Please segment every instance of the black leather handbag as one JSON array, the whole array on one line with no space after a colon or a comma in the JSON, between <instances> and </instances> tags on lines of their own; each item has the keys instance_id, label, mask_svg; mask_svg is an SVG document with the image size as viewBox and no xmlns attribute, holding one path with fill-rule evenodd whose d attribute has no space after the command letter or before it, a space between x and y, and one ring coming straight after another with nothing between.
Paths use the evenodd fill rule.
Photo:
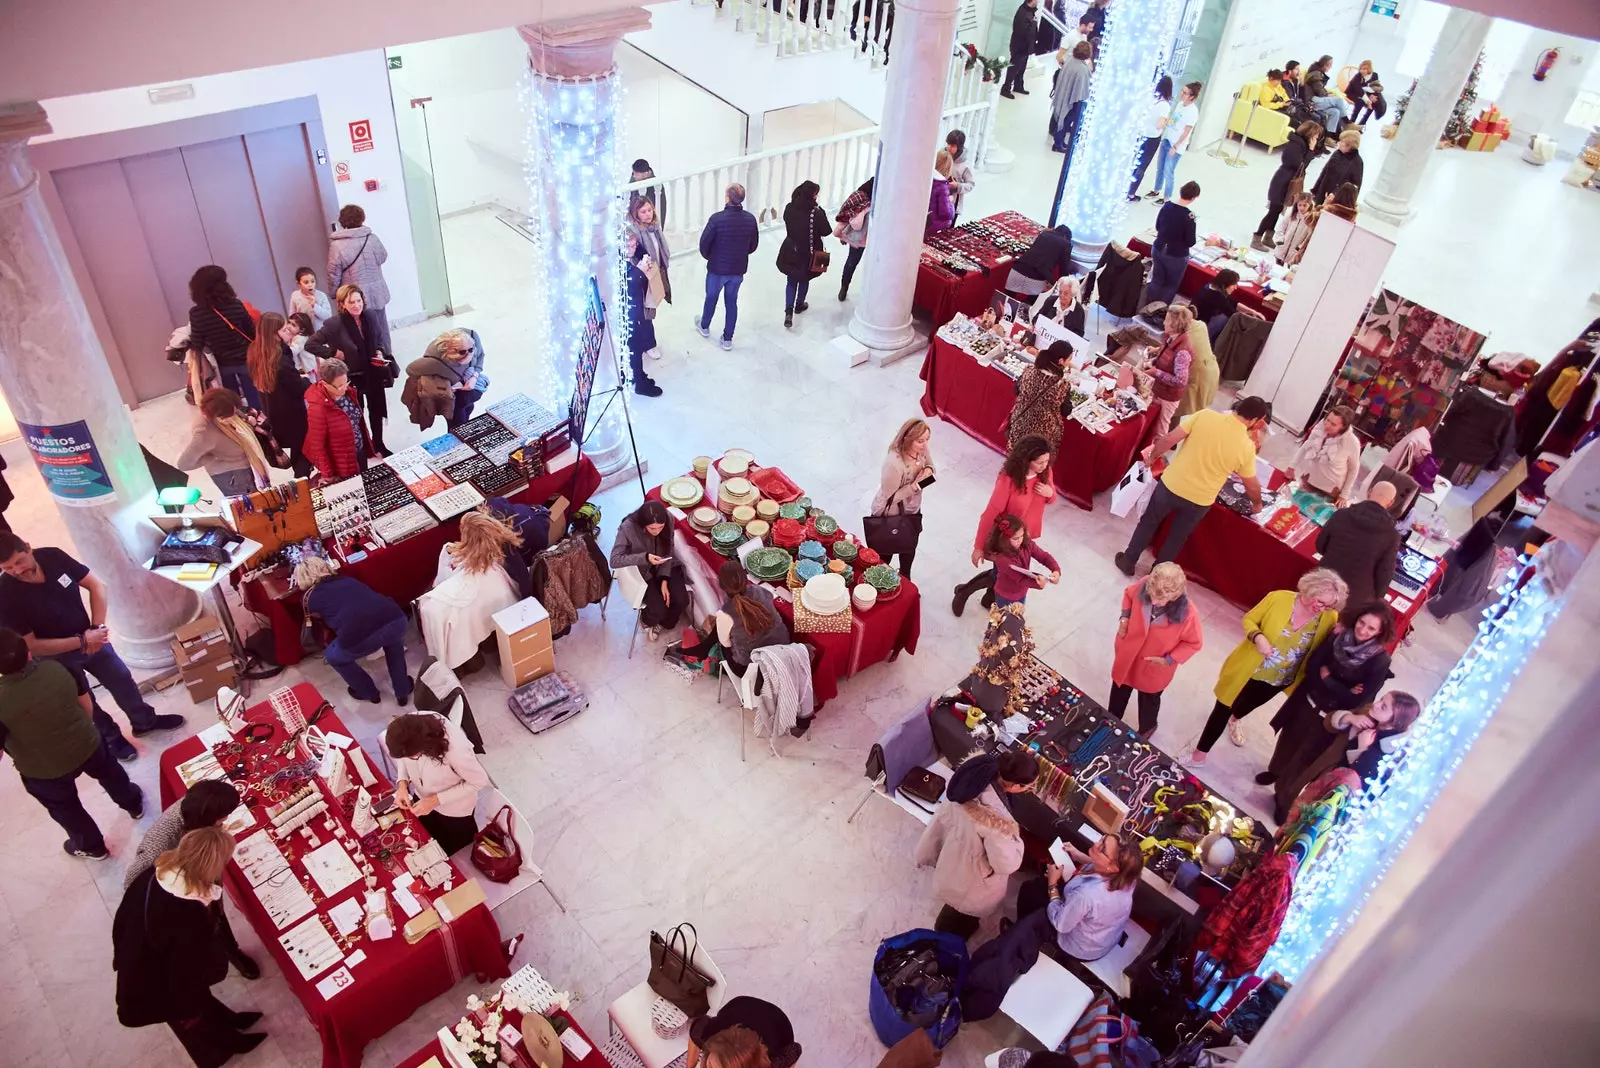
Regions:
<instances>
[{"instance_id":1,"label":"black leather handbag","mask_svg":"<svg viewBox=\"0 0 1600 1068\"><path fill-rule=\"evenodd\" d=\"M914 552L922 529L922 515L918 513L906 513L901 502L897 513L864 517L862 521L863 532L868 545L882 557L887 558L893 554Z\"/></svg>"},{"instance_id":2,"label":"black leather handbag","mask_svg":"<svg viewBox=\"0 0 1600 1068\"><path fill-rule=\"evenodd\" d=\"M651 965L647 982L652 991L674 1005L693 1020L709 1013L708 991L714 984L714 980L700 972L692 963L698 940L697 932L691 924L683 923L672 929L665 938L652 930L650 940ZM689 935L694 935L694 943L689 942Z\"/></svg>"}]
</instances>

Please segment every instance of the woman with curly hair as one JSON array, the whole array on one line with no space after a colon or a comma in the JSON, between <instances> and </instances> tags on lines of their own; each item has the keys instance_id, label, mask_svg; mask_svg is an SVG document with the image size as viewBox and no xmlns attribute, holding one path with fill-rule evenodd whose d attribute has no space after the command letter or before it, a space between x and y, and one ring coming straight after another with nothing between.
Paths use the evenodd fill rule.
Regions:
<instances>
[{"instance_id":1,"label":"woman with curly hair","mask_svg":"<svg viewBox=\"0 0 1600 1068\"><path fill-rule=\"evenodd\" d=\"M988 502L978 521L971 560L974 567L985 564L985 544L997 518L1004 514L1016 516L1021 520L1029 538L1037 538L1041 532L1044 506L1056 495L1049 475L1054 446L1042 437L1030 435L1019 439L1007 455ZM951 611L960 617L969 596L981 589L985 590L983 602L985 608L992 606L996 571L991 566L955 588Z\"/></svg>"},{"instance_id":2,"label":"woman with curly hair","mask_svg":"<svg viewBox=\"0 0 1600 1068\"><path fill-rule=\"evenodd\" d=\"M474 816L479 794L490 782L463 730L435 712L418 712L395 717L384 731L385 745L396 766L395 798L397 806L415 815L446 854L452 854L472 843L478 830Z\"/></svg>"},{"instance_id":3,"label":"woman with curly hair","mask_svg":"<svg viewBox=\"0 0 1600 1068\"><path fill-rule=\"evenodd\" d=\"M434 587L419 599L419 620L428 649L443 662L464 674L480 669L484 661L480 646L494 635L493 614L517 602L519 592L505 565L509 555L515 554L521 537L505 522L483 511L472 511L460 517L460 539L442 546Z\"/></svg>"}]
</instances>

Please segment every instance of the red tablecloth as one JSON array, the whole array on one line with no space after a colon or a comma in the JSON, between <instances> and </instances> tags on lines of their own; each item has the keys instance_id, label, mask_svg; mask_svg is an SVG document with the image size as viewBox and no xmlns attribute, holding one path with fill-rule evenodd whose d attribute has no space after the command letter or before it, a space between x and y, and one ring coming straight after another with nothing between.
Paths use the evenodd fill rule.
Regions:
<instances>
[{"instance_id":1,"label":"red tablecloth","mask_svg":"<svg viewBox=\"0 0 1600 1068\"><path fill-rule=\"evenodd\" d=\"M1017 386L1007 374L991 366L985 366L962 349L935 336L926 355L921 375L926 384L921 406L926 415L938 415L1002 454L1006 451L1005 425L1015 400ZM1053 469L1053 482L1065 497L1084 510L1093 510L1093 495L1113 487L1131 465L1138 451L1149 441L1157 414L1153 407L1138 416L1121 421L1104 433L1095 433L1074 420L1066 418Z\"/></svg>"},{"instance_id":2,"label":"red tablecloth","mask_svg":"<svg viewBox=\"0 0 1600 1068\"><path fill-rule=\"evenodd\" d=\"M509 975L497 923L487 906L476 907L409 946L399 932L406 914L392 903L398 931L388 940L360 939L353 948L365 951L366 959L350 968L356 982L326 1001L315 987L332 969L306 981L278 941L279 931L256 897L238 866L230 863L223 880L226 891L277 962L286 982L305 1008L323 1043L323 1068L359 1068L364 1047L464 977L475 974L481 982ZM160 789L163 808L180 798L187 789L177 771L178 765L202 752L203 742L193 736L163 751L160 761ZM248 709L248 719L274 724L277 732L268 743L248 746L251 753L269 753L285 739L269 703L261 702ZM315 687L303 682L293 690L308 717L323 701ZM365 891L360 882L317 904L323 915L332 907ZM351 734L330 708L316 724L323 731ZM380 886L387 887L404 867L398 864L392 873L378 863ZM427 905L435 895L418 880L411 888L420 901ZM311 821L315 833L325 842L329 837L320 819ZM251 805L258 822L245 836L264 825L264 810ZM421 825L412 820L413 831L419 842L429 839ZM298 855L306 844L298 834L292 837L292 849ZM348 829L348 822L332 800L329 808ZM389 786L375 762L370 761L383 789ZM290 862L298 873L305 871L296 856ZM253 791L246 795L247 804L257 799Z\"/></svg>"},{"instance_id":3,"label":"red tablecloth","mask_svg":"<svg viewBox=\"0 0 1600 1068\"><path fill-rule=\"evenodd\" d=\"M564 1019L569 1027L585 1040L592 1048L588 1056L580 1060L574 1059L569 1051L564 1062L565 1068L610 1068L597 1046L566 1012L556 1011L550 1015ZM441 1045L436 1038L401 1062L396 1068L420 1068L431 1057L437 1058L440 1065L449 1068L450 1062L446 1059ZM503 1022L520 1030L521 1014L512 1010L503 1010ZM532 1062L522 1055L522 1047L518 1045L519 1061L513 1068L526 1068Z\"/></svg>"},{"instance_id":4,"label":"red tablecloth","mask_svg":"<svg viewBox=\"0 0 1600 1068\"><path fill-rule=\"evenodd\" d=\"M1294 547L1255 522L1220 503L1213 505L1188 538L1175 560L1191 578L1215 591L1246 612L1272 591L1293 588L1304 574L1318 565L1314 535ZM1391 588L1384 594L1396 619L1396 644L1408 634L1416 617L1444 570L1442 564L1415 596L1403 595ZM1152 543L1157 551L1166 539L1168 524L1163 524ZM1267 487L1274 490L1285 481L1281 472L1275 471Z\"/></svg>"},{"instance_id":5,"label":"red tablecloth","mask_svg":"<svg viewBox=\"0 0 1600 1068\"><path fill-rule=\"evenodd\" d=\"M384 548L359 561L342 565L341 573L356 578L404 606L430 589L437 569L438 554L445 543L459 535L459 520L453 519ZM300 593L289 590L287 574L243 583L240 590L246 606L266 619L274 638L275 652L279 665L293 665L305 657L298 634L303 621ZM573 510L587 501L600 485L600 474L588 456L580 456L575 487L572 464L533 480L526 489L508 499L520 504L541 505L558 493L569 498Z\"/></svg>"},{"instance_id":6,"label":"red tablecloth","mask_svg":"<svg viewBox=\"0 0 1600 1068\"><path fill-rule=\"evenodd\" d=\"M818 708L838 695L838 679L847 678L901 651L915 653L920 633L920 594L913 580L902 577L900 595L864 611L852 609L852 628L850 632L795 634L795 638L817 651L812 670L813 697ZM678 520L676 527L680 539L693 546L709 568L715 573L726 560L685 520ZM793 632L793 606L781 598L775 598L776 607ZM647 492L648 497L659 498L659 485Z\"/></svg>"},{"instance_id":7,"label":"red tablecloth","mask_svg":"<svg viewBox=\"0 0 1600 1068\"><path fill-rule=\"evenodd\" d=\"M914 289L913 304L929 313L935 328L951 320L957 312L975 317L988 307L995 291L1003 287L1014 257L997 252L992 256L983 258L983 270L960 273L936 264L920 262ZM1008 211L987 217L982 221L1000 223L1025 240L1032 240L1044 227L1017 213Z\"/></svg>"},{"instance_id":8,"label":"red tablecloth","mask_svg":"<svg viewBox=\"0 0 1600 1068\"><path fill-rule=\"evenodd\" d=\"M1265 301L1266 294L1252 283L1242 282L1232 295L1237 302L1261 313L1269 321L1275 321L1279 308ZM1184 296L1191 297L1215 278L1218 271L1212 267L1198 264L1191 260L1187 264L1184 278L1180 284L1179 293ZM1151 245L1140 237L1133 237L1128 240L1127 247L1142 256L1149 257Z\"/></svg>"}]
</instances>

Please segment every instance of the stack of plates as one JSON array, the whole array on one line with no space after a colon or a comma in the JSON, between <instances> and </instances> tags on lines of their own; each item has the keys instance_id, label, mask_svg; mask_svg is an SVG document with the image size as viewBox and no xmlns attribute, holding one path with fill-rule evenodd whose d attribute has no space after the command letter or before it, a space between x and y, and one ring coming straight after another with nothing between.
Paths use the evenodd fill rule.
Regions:
<instances>
[{"instance_id":1,"label":"stack of plates","mask_svg":"<svg viewBox=\"0 0 1600 1068\"><path fill-rule=\"evenodd\" d=\"M770 532L770 524L760 519L753 519L745 524L745 532L750 537L765 540Z\"/></svg>"},{"instance_id":2,"label":"stack of plates","mask_svg":"<svg viewBox=\"0 0 1600 1068\"><path fill-rule=\"evenodd\" d=\"M850 566L842 560L834 559L826 561L826 567L829 573L843 575L847 575L850 571Z\"/></svg>"},{"instance_id":3,"label":"stack of plates","mask_svg":"<svg viewBox=\"0 0 1600 1068\"><path fill-rule=\"evenodd\" d=\"M801 543L798 552L800 558L818 561L822 561L826 556L826 551L820 542L813 540L806 540Z\"/></svg>"},{"instance_id":4,"label":"stack of plates","mask_svg":"<svg viewBox=\"0 0 1600 1068\"><path fill-rule=\"evenodd\" d=\"M854 588L852 599L856 608L863 611L870 609L876 602L879 593L876 588L866 583L861 583Z\"/></svg>"},{"instance_id":5,"label":"stack of plates","mask_svg":"<svg viewBox=\"0 0 1600 1068\"><path fill-rule=\"evenodd\" d=\"M823 566L819 561L802 559L795 566L795 572L797 577L804 583L825 573Z\"/></svg>"},{"instance_id":6,"label":"stack of plates","mask_svg":"<svg viewBox=\"0 0 1600 1068\"><path fill-rule=\"evenodd\" d=\"M760 492L748 479L741 477L730 477L721 482L719 488L719 505L724 512L730 512L739 506L754 506L760 497Z\"/></svg>"},{"instance_id":7,"label":"stack of plates","mask_svg":"<svg viewBox=\"0 0 1600 1068\"><path fill-rule=\"evenodd\" d=\"M838 575L824 574L807 580L801 594L802 603L812 613L822 616L831 616L848 610L850 603L850 596L844 579Z\"/></svg>"},{"instance_id":8,"label":"stack of plates","mask_svg":"<svg viewBox=\"0 0 1600 1068\"><path fill-rule=\"evenodd\" d=\"M780 517L780 506L775 500L763 499L756 503L757 516L761 519L770 522Z\"/></svg>"},{"instance_id":9,"label":"stack of plates","mask_svg":"<svg viewBox=\"0 0 1600 1068\"><path fill-rule=\"evenodd\" d=\"M755 520L756 516L756 512L754 508L748 505L740 505L733 508L731 514L731 519L736 522L742 525L747 524Z\"/></svg>"},{"instance_id":10,"label":"stack of plates","mask_svg":"<svg viewBox=\"0 0 1600 1068\"><path fill-rule=\"evenodd\" d=\"M804 539L804 531L799 521L791 518L781 518L772 523L771 537L774 544L791 549L797 549Z\"/></svg>"},{"instance_id":11,"label":"stack of plates","mask_svg":"<svg viewBox=\"0 0 1600 1068\"><path fill-rule=\"evenodd\" d=\"M660 493L662 502L685 512L700 503L704 496L704 488L697 479L686 475L669 479L662 485Z\"/></svg>"},{"instance_id":12,"label":"stack of plates","mask_svg":"<svg viewBox=\"0 0 1600 1068\"><path fill-rule=\"evenodd\" d=\"M841 538L831 546L832 554L838 559L852 564L857 559L858 547L856 543L845 538Z\"/></svg>"},{"instance_id":13,"label":"stack of plates","mask_svg":"<svg viewBox=\"0 0 1600 1068\"><path fill-rule=\"evenodd\" d=\"M716 509L708 505L703 505L694 509L689 516L690 525L696 530L702 533L709 533L722 519L721 513Z\"/></svg>"},{"instance_id":14,"label":"stack of plates","mask_svg":"<svg viewBox=\"0 0 1600 1068\"><path fill-rule=\"evenodd\" d=\"M731 522L720 522L714 526L711 532L711 538L712 548L721 555L733 557L738 547L745 539L743 528L739 524Z\"/></svg>"},{"instance_id":15,"label":"stack of plates","mask_svg":"<svg viewBox=\"0 0 1600 1068\"><path fill-rule=\"evenodd\" d=\"M805 508L797 502L791 502L780 506L777 513L784 519L799 521L805 520Z\"/></svg>"},{"instance_id":16,"label":"stack of plates","mask_svg":"<svg viewBox=\"0 0 1600 1068\"><path fill-rule=\"evenodd\" d=\"M745 476L753 464L754 456L750 451L735 448L727 450L721 458L716 461L716 467L721 477L726 478Z\"/></svg>"},{"instance_id":17,"label":"stack of plates","mask_svg":"<svg viewBox=\"0 0 1600 1068\"><path fill-rule=\"evenodd\" d=\"M745 560L746 569L751 576L759 580L769 582L780 581L785 578L793 560L789 553L783 549L774 547L766 547L750 552Z\"/></svg>"}]
</instances>

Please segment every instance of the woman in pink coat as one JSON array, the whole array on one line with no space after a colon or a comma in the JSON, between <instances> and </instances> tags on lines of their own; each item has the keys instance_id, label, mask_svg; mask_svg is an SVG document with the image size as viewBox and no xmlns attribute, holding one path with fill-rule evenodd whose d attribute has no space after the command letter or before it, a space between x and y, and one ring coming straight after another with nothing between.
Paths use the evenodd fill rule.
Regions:
<instances>
[{"instance_id":1,"label":"woman in pink coat","mask_svg":"<svg viewBox=\"0 0 1600 1068\"><path fill-rule=\"evenodd\" d=\"M1041 436L1029 435L1020 439L1007 455L988 502L979 518L971 560L975 568L986 564L985 545L997 519L1005 513L1021 519L1030 539L1037 539L1041 532L1044 507L1055 495L1050 473L1053 446ZM952 611L959 618L970 595L981 589L985 591L982 602L986 610L992 605L996 572L992 566L954 588Z\"/></svg>"},{"instance_id":2,"label":"woman in pink coat","mask_svg":"<svg viewBox=\"0 0 1600 1068\"><path fill-rule=\"evenodd\" d=\"M1172 682L1177 665L1193 657L1202 648L1202 629L1198 612L1186 597L1186 575L1175 562L1157 564L1146 578L1127 587L1123 595L1121 617L1114 645L1111 698L1107 710L1112 717L1121 719L1133 692L1138 691L1138 734L1147 741L1156 730L1162 691Z\"/></svg>"}]
</instances>

